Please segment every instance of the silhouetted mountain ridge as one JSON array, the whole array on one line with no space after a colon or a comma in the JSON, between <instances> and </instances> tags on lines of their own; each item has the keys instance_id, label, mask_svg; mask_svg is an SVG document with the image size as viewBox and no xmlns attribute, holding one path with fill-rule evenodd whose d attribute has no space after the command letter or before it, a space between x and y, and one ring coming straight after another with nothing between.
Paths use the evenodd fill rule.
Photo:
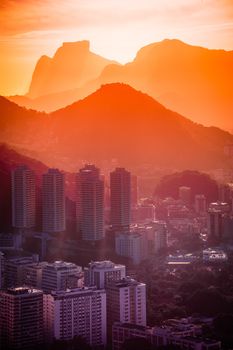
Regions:
<instances>
[{"instance_id":1,"label":"silhouetted mountain ridge","mask_svg":"<svg viewBox=\"0 0 233 350\"><path fill-rule=\"evenodd\" d=\"M4 126L0 131L0 140L18 147L26 148L36 153L43 162L57 166L62 162L66 164L66 170L73 170L75 165L84 160L98 164L105 160L118 159L119 163L126 167L142 166L142 164L149 164L156 167L166 167L180 169L207 169L227 166L227 160L222 150L226 144L233 141L233 135L215 127L205 127L167 109L151 97L124 84L117 83L103 85L99 90L84 99L51 114L40 113L26 110L4 99L2 104L12 106L4 109L0 123L5 122ZM10 109L16 112L8 113Z\"/></svg>"},{"instance_id":2,"label":"silhouetted mountain ridge","mask_svg":"<svg viewBox=\"0 0 233 350\"><path fill-rule=\"evenodd\" d=\"M76 88L97 77L105 66L113 62L98 55L91 52L90 49L90 45L89 41L85 40L84 41L74 42L65 42L54 54L53 58L49 58L48 56L42 56L38 61L35 68L27 97L34 98L53 93L57 93Z\"/></svg>"},{"instance_id":3,"label":"silhouetted mountain ridge","mask_svg":"<svg viewBox=\"0 0 233 350\"><path fill-rule=\"evenodd\" d=\"M233 79L233 51L215 50L189 45L178 40L166 39L160 42L149 44L139 50L134 60L124 65L120 65L105 61L98 74L93 74L92 79L80 68L76 75L78 80L71 84L61 84L64 91L48 88L55 78L46 73L47 58L45 58L44 71L40 78L47 76L48 82L38 98L31 100L18 96L9 98L18 103L41 110L51 111L65 106L88 95L98 89L102 84L118 82L125 83L148 94L169 108L178 112L197 122L208 125L217 125L230 130L232 129L233 91L231 87ZM62 55L63 61L64 69L68 69L66 61ZM86 56L81 54L85 63L87 62ZM55 84L56 89L60 84ZM34 77L32 81L36 82Z\"/></svg>"}]
</instances>

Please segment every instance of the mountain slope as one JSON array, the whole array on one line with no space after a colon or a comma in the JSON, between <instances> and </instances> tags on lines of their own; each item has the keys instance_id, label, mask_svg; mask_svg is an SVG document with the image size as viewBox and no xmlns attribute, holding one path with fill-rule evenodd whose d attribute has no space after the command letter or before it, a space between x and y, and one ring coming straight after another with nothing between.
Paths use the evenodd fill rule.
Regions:
<instances>
[{"instance_id":1,"label":"mountain slope","mask_svg":"<svg viewBox=\"0 0 233 350\"><path fill-rule=\"evenodd\" d=\"M233 51L215 50L209 50L204 48L188 45L178 40L164 40L164 41L146 46L138 52L134 61L122 67L114 65L106 67L99 78L99 84L117 81L124 82L147 93L158 100L169 108L178 112L188 117L197 122L208 125L216 125L226 129L232 129L233 99L233 91L231 87L233 79Z\"/></svg>"},{"instance_id":2,"label":"mountain slope","mask_svg":"<svg viewBox=\"0 0 233 350\"><path fill-rule=\"evenodd\" d=\"M49 123L48 114L42 113L32 110L28 110L13 103L9 101L5 98L0 96L0 108L1 112L0 117L0 142L9 143L20 146L27 145L28 148L33 149L36 147L41 147L43 150L43 143L45 138L48 138L48 134L47 132ZM39 141L41 137L42 142Z\"/></svg>"},{"instance_id":3,"label":"mountain slope","mask_svg":"<svg viewBox=\"0 0 233 350\"><path fill-rule=\"evenodd\" d=\"M96 73L96 76L90 79L90 76L86 76L85 82L74 82L74 89L69 85L70 90L64 91L66 85L61 86L63 91L58 94L52 94L48 95L48 90L41 91L40 95L47 95L31 100L19 99L19 97L10 97L10 99L23 105L41 110L51 111L64 106L86 96L97 89L103 84L117 82L123 82L150 95L169 108L178 112L188 117L197 122L207 125L215 125L232 131L233 100L233 90L231 86L233 79L233 51L215 50L211 50L186 44L178 40L164 40L164 41L148 45L139 50L134 60L123 66L116 64L105 64L98 78ZM29 97L36 96L30 92ZM66 66L65 60L62 65ZM51 80L49 74L47 79ZM41 73L41 77L46 75Z\"/></svg>"},{"instance_id":4,"label":"mountain slope","mask_svg":"<svg viewBox=\"0 0 233 350\"><path fill-rule=\"evenodd\" d=\"M233 136L216 128L209 128L198 125L179 115L165 108L150 97L124 84L109 84L102 87L96 92L85 99L52 114L54 125L54 131L58 138L58 144L62 145L61 150L78 156L77 152L81 152L88 160L117 158L125 164L145 163L150 161L154 164L178 167L205 167L223 164L223 147L226 141L232 142ZM76 146L76 138L79 138L79 151Z\"/></svg>"},{"instance_id":5,"label":"mountain slope","mask_svg":"<svg viewBox=\"0 0 233 350\"><path fill-rule=\"evenodd\" d=\"M148 164L153 167L163 167L183 169L189 168L194 169L205 169L222 167L228 164L223 152L223 147L228 143L233 143L233 135L214 127L206 127L194 123L178 114L167 109L147 95L135 90L128 85L116 83L102 86L99 90L82 100L48 115L25 110L7 101L14 108L20 112L24 111L24 116L10 114L11 118L6 128L0 131L0 140L3 139L9 143L17 144L35 151L46 164L66 164L66 170L73 170L83 160L100 164L105 160L118 159L119 164L129 167L136 167ZM14 117L17 123L21 120L21 128L15 128ZM8 117L3 115L3 119L8 121ZM33 129L33 140L30 134Z\"/></svg>"}]
</instances>

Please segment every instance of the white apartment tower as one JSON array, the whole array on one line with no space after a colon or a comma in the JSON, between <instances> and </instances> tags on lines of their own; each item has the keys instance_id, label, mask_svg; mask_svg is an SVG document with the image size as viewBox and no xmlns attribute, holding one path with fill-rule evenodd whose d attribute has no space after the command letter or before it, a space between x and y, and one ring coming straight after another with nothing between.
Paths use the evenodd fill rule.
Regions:
<instances>
[{"instance_id":1,"label":"white apartment tower","mask_svg":"<svg viewBox=\"0 0 233 350\"><path fill-rule=\"evenodd\" d=\"M51 341L52 339L63 340L70 340L77 336L80 336L85 339L87 343L94 347L98 346L102 346L106 344L106 294L105 290L98 290L95 288L79 288L81 289L76 289L64 291L57 291L50 294L44 295L44 320L45 328L47 331L47 341Z\"/></svg>"},{"instance_id":2,"label":"white apartment tower","mask_svg":"<svg viewBox=\"0 0 233 350\"><path fill-rule=\"evenodd\" d=\"M110 182L111 204L111 223L114 228L118 229L125 228L129 228L131 220L131 175L128 171L123 168L117 168L112 172L110 174Z\"/></svg>"},{"instance_id":3,"label":"white apartment tower","mask_svg":"<svg viewBox=\"0 0 233 350\"><path fill-rule=\"evenodd\" d=\"M106 288L107 300L107 316L108 332L108 336L111 337L111 332L112 326L115 322L130 323L143 326L146 326L146 285L128 277L118 281L113 281L108 284Z\"/></svg>"},{"instance_id":4,"label":"white apartment tower","mask_svg":"<svg viewBox=\"0 0 233 350\"><path fill-rule=\"evenodd\" d=\"M77 175L77 215L78 227L80 228L83 240L91 241L95 241L100 240L104 238L104 182L100 175L100 170L93 165L85 165L85 167L81 169Z\"/></svg>"},{"instance_id":5,"label":"white apartment tower","mask_svg":"<svg viewBox=\"0 0 233 350\"><path fill-rule=\"evenodd\" d=\"M54 262L45 264L42 269L41 284L42 289L45 293L49 293L52 291L66 290L68 288L75 288L78 286L78 282L82 269L81 267L73 263L69 262L59 261Z\"/></svg>"},{"instance_id":6,"label":"white apartment tower","mask_svg":"<svg viewBox=\"0 0 233 350\"><path fill-rule=\"evenodd\" d=\"M17 287L0 292L0 345L1 349L32 349L43 344L43 292L39 290L25 287Z\"/></svg>"},{"instance_id":7,"label":"white apartment tower","mask_svg":"<svg viewBox=\"0 0 233 350\"><path fill-rule=\"evenodd\" d=\"M147 240L146 235L143 234L135 231L136 232L129 232L116 234L115 239L115 250L118 255L130 258L132 259L133 264L139 264L142 260L146 258L148 250L147 247Z\"/></svg>"},{"instance_id":8,"label":"white apartment tower","mask_svg":"<svg viewBox=\"0 0 233 350\"><path fill-rule=\"evenodd\" d=\"M126 277L126 269L124 265L116 264L110 261L92 261L87 268L84 268L84 285L87 286L95 286L99 289L105 288L110 281L116 281Z\"/></svg>"},{"instance_id":9,"label":"white apartment tower","mask_svg":"<svg viewBox=\"0 0 233 350\"><path fill-rule=\"evenodd\" d=\"M65 225L65 197L64 178L64 174L57 169L49 169L47 173L43 175L42 194L42 213L43 227L43 231L49 233L57 233L65 231L66 226Z\"/></svg>"},{"instance_id":10,"label":"white apartment tower","mask_svg":"<svg viewBox=\"0 0 233 350\"><path fill-rule=\"evenodd\" d=\"M22 165L13 170L11 174L12 196L12 226L16 228L23 229L27 229L31 228L35 226L36 199L35 198L36 187L35 182L35 176L34 172L25 165Z\"/></svg>"}]
</instances>

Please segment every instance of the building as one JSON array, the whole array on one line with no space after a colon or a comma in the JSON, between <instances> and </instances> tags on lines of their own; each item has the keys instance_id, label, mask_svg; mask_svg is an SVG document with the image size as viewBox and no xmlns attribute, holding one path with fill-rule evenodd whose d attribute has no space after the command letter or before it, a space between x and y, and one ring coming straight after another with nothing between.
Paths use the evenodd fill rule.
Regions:
<instances>
[{"instance_id":1,"label":"building","mask_svg":"<svg viewBox=\"0 0 233 350\"><path fill-rule=\"evenodd\" d=\"M39 290L25 287L19 287L0 292L0 335L1 333L0 342L3 349L7 348L14 349L31 349L43 344L43 292Z\"/></svg>"},{"instance_id":2,"label":"building","mask_svg":"<svg viewBox=\"0 0 233 350\"><path fill-rule=\"evenodd\" d=\"M150 344L151 342L152 335L152 331L151 327L141 326L130 323L126 323L116 322L113 324L112 331L112 349L115 350L122 350L124 344L126 340L138 338L142 339L146 339Z\"/></svg>"},{"instance_id":3,"label":"building","mask_svg":"<svg viewBox=\"0 0 233 350\"><path fill-rule=\"evenodd\" d=\"M122 233L116 234L115 239L115 250L118 255L130 258L132 259L133 264L138 264L143 260L146 258L148 250L147 239L146 235L143 234L139 232L125 232L127 233Z\"/></svg>"},{"instance_id":4,"label":"building","mask_svg":"<svg viewBox=\"0 0 233 350\"><path fill-rule=\"evenodd\" d=\"M106 288L107 300L107 317L108 333L108 337L111 337L112 331L112 326L114 322L131 323L141 326L146 326L146 285L128 277L118 281L113 281L108 284Z\"/></svg>"},{"instance_id":5,"label":"building","mask_svg":"<svg viewBox=\"0 0 233 350\"><path fill-rule=\"evenodd\" d=\"M120 229L129 228L131 221L131 175L128 171L123 168L117 168L112 172L110 174L110 178L111 212L111 223L113 228Z\"/></svg>"},{"instance_id":6,"label":"building","mask_svg":"<svg viewBox=\"0 0 233 350\"><path fill-rule=\"evenodd\" d=\"M77 226L81 231L82 239L89 241L97 241L103 239L105 234L104 229L104 182L100 175L100 170L93 165L85 165L85 167L80 170L77 176Z\"/></svg>"},{"instance_id":7,"label":"building","mask_svg":"<svg viewBox=\"0 0 233 350\"><path fill-rule=\"evenodd\" d=\"M92 347L106 345L106 294L105 290L98 290L94 287L89 288L71 289L64 291L57 291L50 294L44 295L44 320L45 328L47 332L46 336L48 343L54 339L61 340L70 340L77 336L82 336Z\"/></svg>"},{"instance_id":8,"label":"building","mask_svg":"<svg viewBox=\"0 0 233 350\"><path fill-rule=\"evenodd\" d=\"M185 205L189 206L191 203L191 188L186 186L183 186L179 187L179 198Z\"/></svg>"},{"instance_id":9,"label":"building","mask_svg":"<svg viewBox=\"0 0 233 350\"><path fill-rule=\"evenodd\" d=\"M206 198L204 194L198 194L196 195L195 196L194 205L195 211L197 214L201 214L205 213L207 208L206 205Z\"/></svg>"},{"instance_id":10,"label":"building","mask_svg":"<svg viewBox=\"0 0 233 350\"><path fill-rule=\"evenodd\" d=\"M22 165L13 170L11 174L12 196L12 226L18 229L30 229L35 226L36 208L36 199L35 192L36 194L35 176L34 172L27 167L26 165Z\"/></svg>"},{"instance_id":11,"label":"building","mask_svg":"<svg viewBox=\"0 0 233 350\"><path fill-rule=\"evenodd\" d=\"M153 225L154 235L154 251L157 253L162 250L167 248L168 242L168 235L167 226L165 222L161 221L155 221L151 224Z\"/></svg>"},{"instance_id":12,"label":"building","mask_svg":"<svg viewBox=\"0 0 233 350\"><path fill-rule=\"evenodd\" d=\"M65 197L64 178L64 174L57 169L49 169L47 173L43 175L42 192L42 223L43 231L47 233L57 233L65 231L66 227L65 216Z\"/></svg>"},{"instance_id":13,"label":"building","mask_svg":"<svg viewBox=\"0 0 233 350\"><path fill-rule=\"evenodd\" d=\"M8 288L14 287L21 286L25 283L25 269L26 267L31 265L37 261L38 260L38 256L37 255L33 255L31 256L19 257L15 257L7 259L5 259L4 265L5 287Z\"/></svg>"},{"instance_id":14,"label":"building","mask_svg":"<svg viewBox=\"0 0 233 350\"><path fill-rule=\"evenodd\" d=\"M42 273L43 269L49 264L46 262L36 262L38 263L33 263L28 265L24 267L24 284L31 287L39 289L42 289Z\"/></svg>"},{"instance_id":15,"label":"building","mask_svg":"<svg viewBox=\"0 0 233 350\"><path fill-rule=\"evenodd\" d=\"M230 213L231 211L231 207L229 203L225 202L218 201L216 202L210 203L209 207L209 211L213 210L218 211L219 211L223 214L226 213Z\"/></svg>"},{"instance_id":16,"label":"building","mask_svg":"<svg viewBox=\"0 0 233 350\"><path fill-rule=\"evenodd\" d=\"M16 250L21 250L22 246L22 235L19 231L18 233L0 233L0 249L5 250L3 251L9 250L18 251Z\"/></svg>"},{"instance_id":17,"label":"building","mask_svg":"<svg viewBox=\"0 0 233 350\"><path fill-rule=\"evenodd\" d=\"M229 216L231 209L230 205L228 203L222 202L215 202L210 204L208 211L207 218L207 231L208 237L211 239L215 239L220 240L223 238L224 234L224 227L225 219Z\"/></svg>"},{"instance_id":18,"label":"building","mask_svg":"<svg viewBox=\"0 0 233 350\"><path fill-rule=\"evenodd\" d=\"M132 222L137 223L141 223L150 222L155 220L155 205L151 204L141 204L132 209Z\"/></svg>"},{"instance_id":19,"label":"building","mask_svg":"<svg viewBox=\"0 0 233 350\"><path fill-rule=\"evenodd\" d=\"M134 208L138 205L138 177L135 175L131 175L131 207Z\"/></svg>"},{"instance_id":20,"label":"building","mask_svg":"<svg viewBox=\"0 0 233 350\"><path fill-rule=\"evenodd\" d=\"M82 268L73 263L69 262L59 261L54 262L45 264L42 269L42 278L41 285L42 289L45 293L49 293L52 291L66 290L68 288L78 288L78 282L81 277Z\"/></svg>"},{"instance_id":21,"label":"building","mask_svg":"<svg viewBox=\"0 0 233 350\"><path fill-rule=\"evenodd\" d=\"M2 289L4 285L3 277L4 275L3 276L4 269L3 271L4 267L4 255L0 250L0 290Z\"/></svg>"},{"instance_id":22,"label":"building","mask_svg":"<svg viewBox=\"0 0 233 350\"><path fill-rule=\"evenodd\" d=\"M173 345L181 349L204 350L221 350L221 342L217 340L202 338L202 325L191 323L186 319L182 319L180 320L168 320L163 326L148 327L131 324L116 322L112 328L112 350L121 350L126 340L139 338L144 339L154 347L160 347L171 346Z\"/></svg>"},{"instance_id":23,"label":"building","mask_svg":"<svg viewBox=\"0 0 233 350\"><path fill-rule=\"evenodd\" d=\"M105 288L107 284L111 281L116 281L126 277L126 269L124 265L116 264L110 261L92 261L91 263L90 261L88 268L84 268L84 285L87 286L95 286L99 289Z\"/></svg>"}]
</instances>

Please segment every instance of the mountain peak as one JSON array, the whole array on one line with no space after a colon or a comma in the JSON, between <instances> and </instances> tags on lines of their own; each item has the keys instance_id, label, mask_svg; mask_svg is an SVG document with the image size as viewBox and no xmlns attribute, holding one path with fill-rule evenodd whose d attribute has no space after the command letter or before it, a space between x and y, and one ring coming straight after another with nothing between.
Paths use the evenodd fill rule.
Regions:
<instances>
[{"instance_id":1,"label":"mountain peak","mask_svg":"<svg viewBox=\"0 0 233 350\"><path fill-rule=\"evenodd\" d=\"M84 41L70 42L63 42L62 47L66 49L66 48L69 49L80 49L84 50L89 51L90 47L90 42L87 40L82 40Z\"/></svg>"},{"instance_id":2,"label":"mountain peak","mask_svg":"<svg viewBox=\"0 0 233 350\"><path fill-rule=\"evenodd\" d=\"M28 95L29 98L34 98L64 91L78 88L91 80L96 79L104 68L104 67L113 62L105 58L95 54L90 51L90 43L88 40L73 42L64 42L61 47L59 47L52 58L49 58L43 55L36 65L33 75Z\"/></svg>"},{"instance_id":3,"label":"mountain peak","mask_svg":"<svg viewBox=\"0 0 233 350\"><path fill-rule=\"evenodd\" d=\"M77 54L77 56L90 53L90 42L86 40L82 40L84 41L70 42L63 42L62 46L58 48L53 57L53 60L66 60L66 59L70 60L72 55L76 56Z\"/></svg>"}]
</instances>

